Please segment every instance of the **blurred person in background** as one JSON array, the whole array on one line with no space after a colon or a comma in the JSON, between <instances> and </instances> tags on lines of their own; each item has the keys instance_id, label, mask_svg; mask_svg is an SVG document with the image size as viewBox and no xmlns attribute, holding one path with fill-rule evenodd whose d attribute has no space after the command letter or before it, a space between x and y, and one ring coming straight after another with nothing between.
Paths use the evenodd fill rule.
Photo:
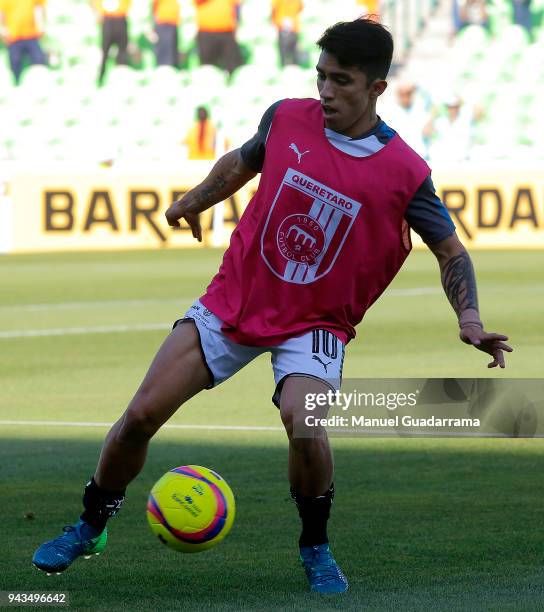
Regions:
<instances>
[{"instance_id":1,"label":"blurred person in background","mask_svg":"<svg viewBox=\"0 0 544 612\"><path fill-rule=\"evenodd\" d=\"M291 64L298 64L298 41L300 26L300 17L303 7L303 2L300 0L272 0L272 20L278 31L278 43L280 55L281 67Z\"/></svg>"},{"instance_id":2,"label":"blurred person in background","mask_svg":"<svg viewBox=\"0 0 544 612\"><path fill-rule=\"evenodd\" d=\"M126 65L129 63L128 44L128 13L131 6L132 0L93 0L93 6L98 16L99 23L101 24L102 40L102 58L99 76L99 84L102 85L105 74L106 66L110 51L113 46L117 47L116 63L119 65Z\"/></svg>"},{"instance_id":3,"label":"blurred person in background","mask_svg":"<svg viewBox=\"0 0 544 612\"><path fill-rule=\"evenodd\" d=\"M424 135L430 140L429 149L429 157L433 162L437 161L460 162L468 159L472 148L474 127L475 123L481 119L482 109L471 109L465 106L458 95L451 93L444 97L443 105L446 110L446 114L441 114L440 108L434 110L432 116L424 130Z\"/></svg>"},{"instance_id":4,"label":"blurred person in background","mask_svg":"<svg viewBox=\"0 0 544 612\"><path fill-rule=\"evenodd\" d=\"M459 29L460 29L469 25L478 25L488 28L488 16L486 0L457 0L459 15Z\"/></svg>"},{"instance_id":5,"label":"blurred person in background","mask_svg":"<svg viewBox=\"0 0 544 612\"><path fill-rule=\"evenodd\" d=\"M191 127L184 142L188 148L188 160L213 160L216 156L216 148L217 132L216 128L210 119L208 110L203 106L198 106L196 113L196 121Z\"/></svg>"},{"instance_id":6,"label":"blurred person in background","mask_svg":"<svg viewBox=\"0 0 544 612\"><path fill-rule=\"evenodd\" d=\"M158 66L167 65L177 67L179 63L178 40L178 27L181 21L179 0L153 0L153 17L155 25L156 41L155 48L156 60Z\"/></svg>"},{"instance_id":7,"label":"blurred person in background","mask_svg":"<svg viewBox=\"0 0 544 612\"><path fill-rule=\"evenodd\" d=\"M25 60L30 65L39 64L43 65L47 64L47 58L40 45L39 40L44 31L45 13L45 0L0 0L0 17L1 35L5 40L7 45L10 65L16 84L19 84Z\"/></svg>"},{"instance_id":8,"label":"blurred person in background","mask_svg":"<svg viewBox=\"0 0 544 612\"><path fill-rule=\"evenodd\" d=\"M388 120L397 127L403 134L404 140L422 157L426 159L428 156L427 146L424 140L423 131L429 120L429 113L428 106L422 96L418 96L418 87L413 81L406 79L398 83L395 93L396 97L395 103L389 110L387 116Z\"/></svg>"},{"instance_id":9,"label":"blurred person in background","mask_svg":"<svg viewBox=\"0 0 544 612\"><path fill-rule=\"evenodd\" d=\"M520 25L526 29L529 34L531 34L532 28L531 0L511 0L512 5L513 9L513 19L514 23Z\"/></svg>"},{"instance_id":10,"label":"blurred person in background","mask_svg":"<svg viewBox=\"0 0 544 612\"><path fill-rule=\"evenodd\" d=\"M236 40L236 31L239 19L239 12L240 0L193 0L196 10L196 17L198 30L197 37L198 52L201 64L211 64L224 69L231 73L243 63L239 46Z\"/></svg>"}]
</instances>

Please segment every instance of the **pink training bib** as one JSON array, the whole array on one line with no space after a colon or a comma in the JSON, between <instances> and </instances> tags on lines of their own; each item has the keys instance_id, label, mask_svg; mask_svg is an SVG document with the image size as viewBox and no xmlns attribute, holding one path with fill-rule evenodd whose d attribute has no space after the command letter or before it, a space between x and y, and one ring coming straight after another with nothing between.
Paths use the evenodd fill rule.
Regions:
<instances>
[{"instance_id":1,"label":"pink training bib","mask_svg":"<svg viewBox=\"0 0 544 612\"><path fill-rule=\"evenodd\" d=\"M377 153L363 158L352 156L332 146L325 136L323 115L318 101L311 99L283 101L276 110L266 145L266 156L258 190L250 202L233 234L219 270L200 301L224 322L223 331L231 340L241 344L257 346L272 346L316 328L329 330L345 343L355 336L355 327L362 319L366 311L386 288L402 266L411 248L408 228L404 216L408 204L430 171L426 163L397 135Z\"/></svg>"}]
</instances>

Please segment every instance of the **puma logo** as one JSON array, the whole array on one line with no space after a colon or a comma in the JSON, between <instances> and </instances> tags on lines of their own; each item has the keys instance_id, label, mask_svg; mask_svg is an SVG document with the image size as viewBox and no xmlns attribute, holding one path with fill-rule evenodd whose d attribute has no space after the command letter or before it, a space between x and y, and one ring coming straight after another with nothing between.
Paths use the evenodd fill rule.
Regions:
<instances>
[{"instance_id":1,"label":"puma logo","mask_svg":"<svg viewBox=\"0 0 544 612\"><path fill-rule=\"evenodd\" d=\"M298 164L300 164L302 156L311 151L307 150L301 153L295 143L291 143L289 146L290 149L294 151L298 158Z\"/></svg>"},{"instance_id":2,"label":"puma logo","mask_svg":"<svg viewBox=\"0 0 544 612\"><path fill-rule=\"evenodd\" d=\"M319 361L324 368L326 373L328 373L327 366L331 364L332 362L332 361L325 364L320 358L319 356L313 354L312 359Z\"/></svg>"}]
</instances>

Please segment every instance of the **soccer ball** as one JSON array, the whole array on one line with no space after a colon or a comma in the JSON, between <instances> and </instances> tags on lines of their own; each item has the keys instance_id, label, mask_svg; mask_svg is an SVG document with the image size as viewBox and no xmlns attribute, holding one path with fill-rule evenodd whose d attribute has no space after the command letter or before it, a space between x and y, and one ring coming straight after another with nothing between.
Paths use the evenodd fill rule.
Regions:
<instances>
[{"instance_id":1,"label":"soccer ball","mask_svg":"<svg viewBox=\"0 0 544 612\"><path fill-rule=\"evenodd\" d=\"M224 539L232 527L235 515L235 500L231 489L224 479L217 473L207 468L194 465L175 467L163 475L152 488L147 502L147 518L152 531L162 543L174 550L189 553L202 551L211 548Z\"/></svg>"}]
</instances>

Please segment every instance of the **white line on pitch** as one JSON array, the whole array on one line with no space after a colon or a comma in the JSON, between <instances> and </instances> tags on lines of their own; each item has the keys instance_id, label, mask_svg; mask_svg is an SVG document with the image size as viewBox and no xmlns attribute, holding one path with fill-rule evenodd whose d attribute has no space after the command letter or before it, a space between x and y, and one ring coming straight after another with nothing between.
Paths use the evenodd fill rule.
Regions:
<instances>
[{"instance_id":1,"label":"white line on pitch","mask_svg":"<svg viewBox=\"0 0 544 612\"><path fill-rule=\"evenodd\" d=\"M180 298L166 298L162 299L139 299L117 300L60 302L54 303L32 303L22 304L0 305L0 311L12 310L19 311L38 311L61 310L118 307L143 306L157 304L191 304L191 300L187 301ZM388 291L386 295L397 296L411 296L424 295L443 292L440 287L414 287L416 288L396 289L392 289Z\"/></svg>"},{"instance_id":2,"label":"white line on pitch","mask_svg":"<svg viewBox=\"0 0 544 612\"><path fill-rule=\"evenodd\" d=\"M157 304L163 304L184 303L185 301L179 298L171 298L157 299L138 299L116 300L88 301L59 302L55 303L40 303L20 304L4 305L0 306L0 310L36 311L83 309L126 307L132 307L145 306Z\"/></svg>"},{"instance_id":3,"label":"white line on pitch","mask_svg":"<svg viewBox=\"0 0 544 612\"><path fill-rule=\"evenodd\" d=\"M203 430L250 431L284 431L283 427L266 426L226 425L216 425L212 424L208 425L182 424L166 424L161 428L172 429ZM43 421L31 420L27 421L5 420L0 420L0 426L6 426L10 425L19 426L36 426L69 427L99 427L97 428L111 427L114 423L102 422L80 422L58 421Z\"/></svg>"},{"instance_id":4,"label":"white line on pitch","mask_svg":"<svg viewBox=\"0 0 544 612\"><path fill-rule=\"evenodd\" d=\"M83 327L51 328L0 331L0 339L6 339L30 337L41 337L71 335L109 333L120 333L138 331L168 330L172 324L162 323L150 323L148 324L118 325ZM71 302L47 304L26 304L0 307L3 310L9 309L26 310L55 310L115 306L147 305L157 303L180 302L171 298L164 300L129 300L86 302ZM388 296L413 296L438 293L442 290L435 287L422 287L418 288L389 290Z\"/></svg>"},{"instance_id":5,"label":"white line on pitch","mask_svg":"<svg viewBox=\"0 0 544 612\"><path fill-rule=\"evenodd\" d=\"M0 332L0 339L31 337L62 336L65 335L91 334L110 333L140 331L166 330L171 328L173 324L167 323L151 323L147 324L118 325L87 327L53 328L39 329L4 331Z\"/></svg>"}]
</instances>

